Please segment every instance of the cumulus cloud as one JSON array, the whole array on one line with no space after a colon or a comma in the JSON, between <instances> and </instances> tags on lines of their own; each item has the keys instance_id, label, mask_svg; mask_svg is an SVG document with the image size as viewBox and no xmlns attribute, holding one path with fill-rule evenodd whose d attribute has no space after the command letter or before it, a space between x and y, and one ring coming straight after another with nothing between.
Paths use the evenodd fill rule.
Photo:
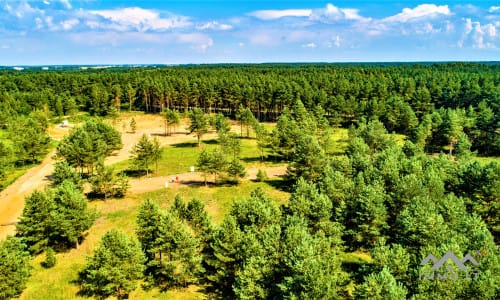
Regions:
<instances>
[{"instance_id":1,"label":"cumulus cloud","mask_svg":"<svg viewBox=\"0 0 500 300\"><path fill-rule=\"evenodd\" d=\"M203 34L195 33L187 33L185 34L179 34L175 35L175 37L179 43L188 44L190 44L192 49L194 49L198 51L199 52L205 52L206 50L214 45L212 38Z\"/></svg>"},{"instance_id":2,"label":"cumulus cloud","mask_svg":"<svg viewBox=\"0 0 500 300\"><path fill-rule=\"evenodd\" d=\"M257 18L263 20L273 20L282 18L287 17L298 17L307 18L312 21L329 22L344 20L367 20L367 19L359 15L359 11L357 9L345 8L339 8L332 4L328 3L325 8L315 9L296 9L274 10L261 10L252 12L247 15L249 15Z\"/></svg>"},{"instance_id":3,"label":"cumulus cloud","mask_svg":"<svg viewBox=\"0 0 500 300\"><path fill-rule=\"evenodd\" d=\"M311 20L327 22L334 22L344 20L369 20L359 15L359 11L356 9L344 8L340 8L333 5L329 3L326 8L313 10L313 11L310 17Z\"/></svg>"},{"instance_id":4,"label":"cumulus cloud","mask_svg":"<svg viewBox=\"0 0 500 300\"><path fill-rule=\"evenodd\" d=\"M35 14L44 14L44 11L37 8L32 7L29 3L25 2L21 2L15 7L12 6L8 4L5 5L4 8L9 14L17 17L18 18L23 18L23 17Z\"/></svg>"},{"instance_id":5,"label":"cumulus cloud","mask_svg":"<svg viewBox=\"0 0 500 300\"><path fill-rule=\"evenodd\" d=\"M77 19L70 19L68 20L67 20L60 22L62 29L66 30L70 30L71 29L75 26L79 24L81 22Z\"/></svg>"},{"instance_id":6,"label":"cumulus cloud","mask_svg":"<svg viewBox=\"0 0 500 300\"><path fill-rule=\"evenodd\" d=\"M446 16L451 14L450 10L448 5L444 5L438 6L434 4L422 4L412 9L410 8L404 8L402 12L393 16L388 17L382 20L389 22L400 22L402 23L410 21L427 17L431 17L439 15L444 15Z\"/></svg>"},{"instance_id":7,"label":"cumulus cloud","mask_svg":"<svg viewBox=\"0 0 500 300\"><path fill-rule=\"evenodd\" d=\"M100 46L111 45L115 47L120 47L130 45L135 45L139 42L142 45L162 46L173 45L187 45L189 48L201 53L214 45L213 39L209 36L201 33L167 33L153 32L149 33L141 32L121 32L106 31L102 32L89 32L73 33L69 36L73 42L83 45L89 45L95 47Z\"/></svg>"},{"instance_id":8,"label":"cumulus cloud","mask_svg":"<svg viewBox=\"0 0 500 300\"><path fill-rule=\"evenodd\" d=\"M234 27L232 25L220 23L216 21L211 21L198 26L197 25L197 29L202 30L222 30L220 31L230 30Z\"/></svg>"},{"instance_id":9,"label":"cumulus cloud","mask_svg":"<svg viewBox=\"0 0 500 300\"><path fill-rule=\"evenodd\" d=\"M69 0L60 0L61 4L62 3L66 9L72 9L72 6Z\"/></svg>"},{"instance_id":10,"label":"cumulus cloud","mask_svg":"<svg viewBox=\"0 0 500 300\"><path fill-rule=\"evenodd\" d=\"M341 45L341 40L340 35L339 37L338 35L334 37L331 41L327 43L327 47L330 48L334 47L339 48Z\"/></svg>"},{"instance_id":11,"label":"cumulus cloud","mask_svg":"<svg viewBox=\"0 0 500 300\"><path fill-rule=\"evenodd\" d=\"M500 6L491 6L488 11L490 13L500 12Z\"/></svg>"},{"instance_id":12,"label":"cumulus cloud","mask_svg":"<svg viewBox=\"0 0 500 300\"><path fill-rule=\"evenodd\" d=\"M306 48L316 48L317 46L315 43L311 42L312 43L302 44L301 47Z\"/></svg>"},{"instance_id":13,"label":"cumulus cloud","mask_svg":"<svg viewBox=\"0 0 500 300\"><path fill-rule=\"evenodd\" d=\"M312 9L287 9L285 10L260 10L249 13L248 15L251 16L255 17L262 20L270 20L279 19L285 17L308 17L312 14Z\"/></svg>"},{"instance_id":14,"label":"cumulus cloud","mask_svg":"<svg viewBox=\"0 0 500 300\"><path fill-rule=\"evenodd\" d=\"M165 30L175 28L179 28L188 27L192 25L190 21L185 17L179 16L175 16L168 18L161 17L159 12L154 10L144 9L137 7L130 8L126 8L113 10L102 10L90 11L90 13L103 18L111 22L110 27L122 31L133 29L140 31L155 30ZM91 23L94 28L100 24L94 21ZM105 23L101 23L101 27L107 27Z\"/></svg>"},{"instance_id":15,"label":"cumulus cloud","mask_svg":"<svg viewBox=\"0 0 500 300\"><path fill-rule=\"evenodd\" d=\"M490 23L483 25L478 21L473 21L469 18L464 19L463 32L461 38L458 40L457 45L460 49L467 46L474 48L480 49L491 48L496 48L496 47L493 41L496 39L497 35L496 30L496 26Z\"/></svg>"}]
</instances>

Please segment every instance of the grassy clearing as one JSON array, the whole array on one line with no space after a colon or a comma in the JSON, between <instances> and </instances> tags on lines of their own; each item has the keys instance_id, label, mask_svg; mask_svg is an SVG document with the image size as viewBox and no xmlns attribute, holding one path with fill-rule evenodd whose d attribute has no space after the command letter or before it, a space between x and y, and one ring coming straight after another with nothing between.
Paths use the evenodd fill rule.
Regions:
<instances>
[{"instance_id":1,"label":"grassy clearing","mask_svg":"<svg viewBox=\"0 0 500 300\"><path fill-rule=\"evenodd\" d=\"M202 149L205 148L215 148L218 144L216 139L210 139L208 140L203 140L200 147L198 147L196 141L185 142L171 145L164 147L162 158L158 162L158 176L164 176L189 172L190 166L194 166ZM240 158L243 164L247 168L261 168L282 165L283 162L266 159L262 161L260 157L260 152L257 146L257 141L253 138L242 138L240 140L242 145L241 149ZM348 129L336 129L331 132L331 138L327 146L329 154L336 155L341 155L344 153L348 143ZM111 165L117 173L124 171L133 169L133 164L131 159L130 159ZM150 169L154 171L155 165L151 163ZM273 127L275 124L266 124L266 126Z\"/></svg>"},{"instance_id":2,"label":"grassy clearing","mask_svg":"<svg viewBox=\"0 0 500 300\"><path fill-rule=\"evenodd\" d=\"M206 186L202 185L177 189L164 189L152 192L141 194L144 199L149 198L155 201L162 207L168 207L176 195L180 195L187 201L194 198L198 199L204 202L206 211L213 219L215 223L219 223L229 211L233 202L249 196L252 191L259 187L263 189L269 197L273 199L277 205L285 203L289 197L289 193L278 190L273 187L276 183L270 182L269 183L263 182L245 181L236 186Z\"/></svg>"},{"instance_id":3,"label":"grassy clearing","mask_svg":"<svg viewBox=\"0 0 500 300\"><path fill-rule=\"evenodd\" d=\"M195 166L199 155L203 148L213 148L217 146L217 141L214 139L202 141L200 148L195 141L176 144L164 147L162 158L158 161L158 175L162 176L189 172L191 166ZM261 161L258 148L254 139L241 139L242 147L240 157L244 166L248 168L251 167L257 167L274 166L283 164L279 162L267 161ZM131 169L133 169L133 161L130 159L111 165L117 173ZM154 171L155 165L151 163L150 169Z\"/></svg>"},{"instance_id":4,"label":"grassy clearing","mask_svg":"<svg viewBox=\"0 0 500 300\"><path fill-rule=\"evenodd\" d=\"M327 153L331 155L340 155L344 154L348 145L348 129L340 128L335 128L331 130L330 140L328 141L327 148Z\"/></svg>"}]
</instances>

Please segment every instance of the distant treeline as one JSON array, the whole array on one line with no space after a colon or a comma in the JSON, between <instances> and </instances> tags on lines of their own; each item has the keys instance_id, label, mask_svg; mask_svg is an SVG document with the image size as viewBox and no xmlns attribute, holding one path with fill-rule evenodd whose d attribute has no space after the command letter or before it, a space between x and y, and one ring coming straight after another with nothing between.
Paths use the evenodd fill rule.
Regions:
<instances>
[{"instance_id":1,"label":"distant treeline","mask_svg":"<svg viewBox=\"0 0 500 300\"><path fill-rule=\"evenodd\" d=\"M78 111L86 111L92 115L105 116L120 110L140 110L150 113L159 112L166 108L184 111L198 106L208 112L221 112L228 116L234 116L240 106L248 107L260 121L276 120L285 107L290 107L299 98L307 109L312 111L320 105L332 125L348 126L359 121L361 117L381 120L389 131L407 134L427 116L440 109L463 109L463 115L476 120L479 114L491 114L481 129L498 136L498 128L500 105L500 65L494 64L451 63L446 64L379 64L302 64L214 65L136 68L119 68L76 70L26 70L21 72L9 70L0 71L0 124L9 123L5 119L18 114L26 115L33 111L47 108L56 116L70 115Z\"/></svg>"}]
</instances>

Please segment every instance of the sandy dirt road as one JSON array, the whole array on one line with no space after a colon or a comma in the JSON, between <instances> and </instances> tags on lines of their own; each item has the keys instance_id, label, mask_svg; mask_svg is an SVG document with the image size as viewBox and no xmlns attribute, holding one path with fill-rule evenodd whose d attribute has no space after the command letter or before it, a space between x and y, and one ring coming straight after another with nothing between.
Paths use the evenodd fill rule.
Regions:
<instances>
[{"instance_id":1,"label":"sandy dirt road","mask_svg":"<svg viewBox=\"0 0 500 300\"><path fill-rule=\"evenodd\" d=\"M30 169L22 176L4 190L0 192L0 240L4 239L7 235L13 235L15 232L15 224L21 215L24 205L24 198L35 190L42 189L50 183L49 176L53 173L55 161L53 158L55 150L50 152L40 164ZM162 145L166 145L197 140L191 135L187 135L185 129L186 123L181 124L177 129L178 134L166 137L162 135L164 131L163 122L160 116L156 115L140 115L135 117L137 124L137 129L136 133L130 133L122 129L121 122L125 122L129 124L132 117L129 116L117 121L115 128L122 132L122 138L123 148L107 158L105 162L107 165L119 162L130 158L130 150L143 134L154 136L158 136ZM52 126L49 130L49 134L54 140L59 140L70 131L72 126L64 128L57 126ZM205 138L213 138L215 134L208 134Z\"/></svg>"},{"instance_id":2,"label":"sandy dirt road","mask_svg":"<svg viewBox=\"0 0 500 300\"><path fill-rule=\"evenodd\" d=\"M128 193L138 194L157 190L165 188L165 182L168 182L168 189L175 189L189 186L193 184L203 184L204 178L202 174L198 172L193 172L191 173L184 173L165 176L134 178L129 181L130 187ZM285 175L287 167L285 166L275 166L273 167L260 168L265 171L270 179ZM249 168L246 169L247 175L244 179L255 179L259 168ZM207 182L213 182L212 176L209 176ZM179 177L179 181L175 181L175 177ZM171 182L172 177L174 178L174 183Z\"/></svg>"},{"instance_id":3,"label":"sandy dirt road","mask_svg":"<svg viewBox=\"0 0 500 300\"><path fill-rule=\"evenodd\" d=\"M52 173L54 168L54 162L52 158L56 151L51 151L41 163L37 166L28 170L24 175L20 177L12 184L0 193L0 240L4 238L8 235L13 235L15 228L14 224L21 215L24 205L24 198L35 190L42 188L50 182L48 178Z\"/></svg>"},{"instance_id":4,"label":"sandy dirt road","mask_svg":"<svg viewBox=\"0 0 500 300\"><path fill-rule=\"evenodd\" d=\"M22 213L24 205L24 198L35 190L40 189L50 183L49 176L53 173L55 161L53 157L56 150L50 152L39 165L30 169L22 176L0 193L0 240L15 233L15 225ZM128 159L133 146L140 138L144 134L157 137L163 146L179 143L196 141L196 137L187 133L186 128L188 124L186 120L180 125L175 128L176 135L170 136L164 136L164 123L162 117L158 115L133 115L137 123L136 133L129 132L128 125L132 119L131 115L126 115L116 120L114 127L122 133L123 148L106 158L105 164L110 165ZM171 176L161 176L148 178L132 179L130 193L141 193L163 188ZM197 173L174 174L179 177L183 182L171 184L171 188L186 186L190 182L203 180L202 174ZM54 126L49 129L49 135L58 141L71 130L71 126L64 128ZM265 168L269 177L283 175L287 167L275 167ZM253 179L258 171L256 168L249 168L247 178ZM203 139L211 139L216 137L215 133L204 134ZM233 123L233 131L240 132L237 123Z\"/></svg>"}]
</instances>

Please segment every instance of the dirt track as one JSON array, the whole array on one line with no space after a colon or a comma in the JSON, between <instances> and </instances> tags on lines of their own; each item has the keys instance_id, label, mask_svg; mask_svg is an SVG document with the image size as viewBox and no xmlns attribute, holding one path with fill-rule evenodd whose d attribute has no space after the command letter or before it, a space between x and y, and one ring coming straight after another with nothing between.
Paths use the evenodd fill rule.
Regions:
<instances>
[{"instance_id":1,"label":"dirt track","mask_svg":"<svg viewBox=\"0 0 500 300\"><path fill-rule=\"evenodd\" d=\"M49 183L48 177L52 174L55 162L52 158L56 151L51 151L39 165L30 169L22 176L0 193L0 240L4 239L7 235L13 235L15 231L15 225L22 213L24 205L24 198L35 190L43 188ZM113 164L128 159L133 146L140 138L144 134L158 137L163 146L184 142L197 141L193 135L188 135L185 129L187 125L185 122L176 128L176 134L173 136L163 136L164 130L162 118L157 115L140 115L135 117L137 124L137 129L135 133L131 133L124 129L122 124L130 124L131 117L125 117L117 120L115 127L122 133L123 148L112 155L107 157L105 161L106 165ZM131 179L130 193L141 193L160 189L165 187L165 181L169 180L171 176L162 176L149 178ZM187 186L189 182L204 180L200 173L192 173L178 174L173 176L179 176L180 182L169 185L172 189ZM49 134L55 139L59 141L71 128L62 128L55 126L49 129ZM266 168L265 169L270 178L284 174L287 168L283 166ZM247 178L253 179L258 171L255 167L247 170ZM216 137L215 133L204 134L204 139L210 139Z\"/></svg>"},{"instance_id":2,"label":"dirt track","mask_svg":"<svg viewBox=\"0 0 500 300\"><path fill-rule=\"evenodd\" d=\"M165 182L168 182L168 189L175 189L189 186L194 183L198 184L202 184L204 181L203 175L197 171L192 173L186 173L163 176L145 178L131 179L130 182L131 188L127 191L130 193L143 193L157 190L165 188ZM274 167L260 168L266 172L269 179L284 175L286 172L286 166L278 166ZM244 179L255 179L259 168L250 168L246 169L247 175ZM208 182L213 182L213 180L209 176ZM175 181L175 177L179 177L179 181ZM174 178L174 183L171 182L172 177Z\"/></svg>"}]
</instances>

